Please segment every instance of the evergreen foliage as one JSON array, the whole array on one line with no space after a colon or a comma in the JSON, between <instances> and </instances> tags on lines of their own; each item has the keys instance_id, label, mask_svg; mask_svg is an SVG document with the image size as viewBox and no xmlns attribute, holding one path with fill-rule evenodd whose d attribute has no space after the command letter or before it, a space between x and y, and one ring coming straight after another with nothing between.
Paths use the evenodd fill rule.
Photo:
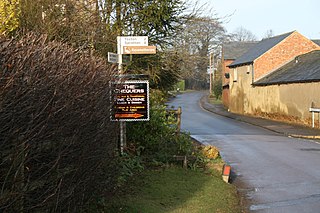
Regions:
<instances>
[{"instance_id":1,"label":"evergreen foliage","mask_svg":"<svg viewBox=\"0 0 320 213\"><path fill-rule=\"evenodd\" d=\"M18 30L21 32L31 31L48 35L48 38L62 41L71 45L77 48L91 50L103 57L107 56L108 52L116 52L116 37L120 35L127 36L148 36L150 45L157 45L157 56L133 56L131 62L125 67L125 71L130 74L137 73L148 74L154 83L152 84L157 88L169 90L177 81L180 76L180 67L171 63L176 59L168 49L172 43L172 38L179 33L183 25L189 16L184 13L186 9L185 2L181 0L92 0L86 1L82 0L78 1L74 0L59 0L55 1L47 0L21 0L20 6L21 12L19 16L19 26Z\"/></svg>"}]
</instances>

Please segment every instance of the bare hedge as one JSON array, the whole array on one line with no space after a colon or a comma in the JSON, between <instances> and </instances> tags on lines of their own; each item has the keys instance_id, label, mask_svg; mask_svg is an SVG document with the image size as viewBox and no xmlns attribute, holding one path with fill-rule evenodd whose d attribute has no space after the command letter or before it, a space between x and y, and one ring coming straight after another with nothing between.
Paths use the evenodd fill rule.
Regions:
<instances>
[{"instance_id":1,"label":"bare hedge","mask_svg":"<svg viewBox=\"0 0 320 213\"><path fill-rule=\"evenodd\" d=\"M47 41L46 37L29 34L19 39L10 39L0 38L0 153L1 157L0 168L0 212L78 212L91 197L103 190L111 190L114 186L114 180L117 174L114 155L117 144L117 125L109 121L109 81L114 73L112 67L108 66L103 59L92 57L88 54L72 49L66 45L58 42Z\"/></svg>"}]
</instances>

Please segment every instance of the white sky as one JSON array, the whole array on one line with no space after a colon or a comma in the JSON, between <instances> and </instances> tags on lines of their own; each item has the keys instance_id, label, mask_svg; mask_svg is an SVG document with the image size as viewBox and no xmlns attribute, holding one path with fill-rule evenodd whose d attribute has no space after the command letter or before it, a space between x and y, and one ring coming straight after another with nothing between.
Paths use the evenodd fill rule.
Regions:
<instances>
[{"instance_id":1,"label":"white sky","mask_svg":"<svg viewBox=\"0 0 320 213\"><path fill-rule=\"evenodd\" d=\"M296 30L303 35L311 39L320 39L320 0L198 0L200 4L208 3L207 4L206 8L212 8L218 17L224 17L233 14L229 19L228 23L223 24L229 34L237 28L242 26L244 28L252 32L258 39L262 39L268 30L272 30L274 35L278 35Z\"/></svg>"}]
</instances>

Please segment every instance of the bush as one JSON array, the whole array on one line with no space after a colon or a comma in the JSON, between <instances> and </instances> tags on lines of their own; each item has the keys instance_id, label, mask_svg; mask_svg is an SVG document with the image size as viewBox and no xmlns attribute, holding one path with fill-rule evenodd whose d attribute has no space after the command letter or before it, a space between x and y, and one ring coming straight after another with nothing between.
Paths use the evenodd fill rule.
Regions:
<instances>
[{"instance_id":1,"label":"bush","mask_svg":"<svg viewBox=\"0 0 320 213\"><path fill-rule=\"evenodd\" d=\"M173 161L173 155L191 155L193 147L192 141L188 135L182 134L178 135L176 130L176 120L173 114L168 114L166 108L164 104L165 99L163 95L160 91L153 91L150 97L150 121L146 122L127 123L127 134L128 142L133 144L137 147L143 147L142 156L149 162L160 163L164 164Z\"/></svg>"},{"instance_id":2,"label":"bush","mask_svg":"<svg viewBox=\"0 0 320 213\"><path fill-rule=\"evenodd\" d=\"M184 80L180 80L175 86L175 91L185 91L185 81Z\"/></svg>"},{"instance_id":3,"label":"bush","mask_svg":"<svg viewBox=\"0 0 320 213\"><path fill-rule=\"evenodd\" d=\"M0 149L1 153L0 176L0 211L11 212L59 212L63 211L78 212L89 198L102 190L113 190L118 171L114 156L114 151L117 145L117 125L109 121L109 89L108 84L113 72L103 59L93 57L88 54L74 50L61 43L47 41L46 37L29 34L20 39L0 39Z\"/></svg>"},{"instance_id":4,"label":"bush","mask_svg":"<svg viewBox=\"0 0 320 213\"><path fill-rule=\"evenodd\" d=\"M189 135L184 133L180 134L177 134L177 123L174 114L167 112L165 104L164 106L165 99L164 95L159 91L153 91L150 96L151 102L150 117L150 121L146 122L142 122L128 123L127 137L131 147L139 147L139 156L145 160L148 165L154 165L159 166L169 163L181 163L181 157L187 156L188 160L188 166L194 169L197 168L205 168L207 164L212 160L216 160L220 157L219 150L213 146L204 146L193 141ZM135 148L130 150L135 150Z\"/></svg>"},{"instance_id":5,"label":"bush","mask_svg":"<svg viewBox=\"0 0 320 213\"><path fill-rule=\"evenodd\" d=\"M217 76L213 84L213 92L216 98L216 99L220 99L222 95L222 83L221 76Z\"/></svg>"},{"instance_id":6,"label":"bush","mask_svg":"<svg viewBox=\"0 0 320 213\"><path fill-rule=\"evenodd\" d=\"M214 146L206 145L208 146L204 146L202 149L202 151L205 157L209 159L216 159L220 157L220 154L218 148Z\"/></svg>"}]
</instances>

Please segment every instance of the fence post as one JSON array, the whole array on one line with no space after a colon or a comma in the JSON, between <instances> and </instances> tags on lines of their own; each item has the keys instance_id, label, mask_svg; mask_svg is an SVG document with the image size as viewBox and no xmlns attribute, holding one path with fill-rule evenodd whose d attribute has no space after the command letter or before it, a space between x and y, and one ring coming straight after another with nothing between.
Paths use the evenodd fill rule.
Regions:
<instances>
[{"instance_id":1,"label":"fence post","mask_svg":"<svg viewBox=\"0 0 320 213\"><path fill-rule=\"evenodd\" d=\"M177 114L177 133L179 136L181 129L181 117L182 111L181 107L178 107Z\"/></svg>"}]
</instances>

